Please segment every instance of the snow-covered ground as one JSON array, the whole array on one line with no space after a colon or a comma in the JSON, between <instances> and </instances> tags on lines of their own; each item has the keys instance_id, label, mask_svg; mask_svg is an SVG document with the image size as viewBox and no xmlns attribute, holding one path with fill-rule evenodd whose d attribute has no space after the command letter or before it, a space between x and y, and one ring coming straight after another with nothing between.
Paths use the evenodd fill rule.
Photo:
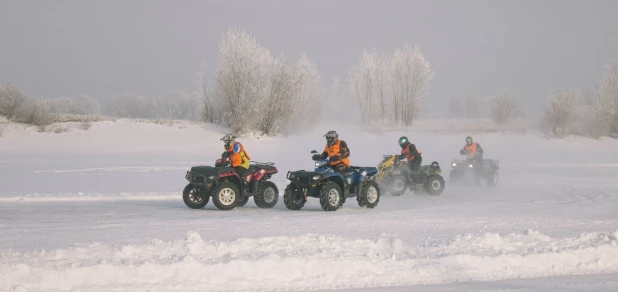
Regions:
<instances>
[{"instance_id":1,"label":"snow-covered ground","mask_svg":"<svg viewBox=\"0 0 618 292\"><path fill-rule=\"evenodd\" d=\"M448 185L441 197L408 193L400 198L383 195L376 209L360 209L353 200L336 212L323 212L314 199L301 211L288 211L281 202L272 210L259 209L251 202L245 207L223 213L210 205L200 211L187 208L181 198L185 172L191 165L210 164L224 150L219 139L226 132L222 127L187 124L172 126L122 121L97 123L88 131L74 129L65 134L37 133L35 129L6 128L0 140L0 291L241 291L358 289L369 291L618 291L618 141L609 139L596 140L577 138L551 141L534 134L474 134L474 138L485 148L487 158L501 159L501 180L498 188L480 188ZM447 178L450 160L457 157L466 135L439 131L371 131L333 126L297 135L240 139L255 161L275 161L280 173L274 179L281 191L287 185L284 175L288 170L312 168L309 151L323 148L325 130L335 129L350 146L353 165L376 165L383 154L398 153L397 139L404 134L419 146L426 164L434 160L441 162Z\"/></svg>"}]
</instances>

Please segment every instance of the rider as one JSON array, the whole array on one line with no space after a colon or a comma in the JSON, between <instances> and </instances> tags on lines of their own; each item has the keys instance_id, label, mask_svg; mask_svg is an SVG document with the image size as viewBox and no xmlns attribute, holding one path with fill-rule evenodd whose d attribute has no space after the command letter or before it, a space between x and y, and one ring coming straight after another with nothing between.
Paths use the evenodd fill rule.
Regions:
<instances>
[{"instance_id":1,"label":"rider","mask_svg":"<svg viewBox=\"0 0 618 292\"><path fill-rule=\"evenodd\" d=\"M460 150L460 154L462 155L466 155L467 159L471 160L480 161L482 160L483 150L479 144L473 141L472 137L468 136L467 138L466 136L466 145Z\"/></svg>"},{"instance_id":2,"label":"rider","mask_svg":"<svg viewBox=\"0 0 618 292\"><path fill-rule=\"evenodd\" d=\"M420 170L420 166L422 162L422 153L416 148L415 144L410 143L407 137L403 136L397 141L402 149L400 157L406 157L408 166L411 171L414 179Z\"/></svg>"},{"instance_id":3,"label":"rider","mask_svg":"<svg viewBox=\"0 0 618 292\"><path fill-rule=\"evenodd\" d=\"M338 139L338 134L334 131L329 131L323 136L326 137L327 144L322 154L316 154L313 156L313 160L325 159L328 158L329 162L329 166L334 170L342 174L345 171L349 169L350 163L349 159L350 153L349 149L346 142Z\"/></svg>"},{"instance_id":4,"label":"rider","mask_svg":"<svg viewBox=\"0 0 618 292\"><path fill-rule=\"evenodd\" d=\"M232 165L235 169L236 173L242 178L245 183L247 183L246 178L249 173L248 169L250 162L250 157L241 143L235 141L236 136L229 134L220 139L224 142L224 148L227 150L222 154L222 158L229 157Z\"/></svg>"}]
</instances>

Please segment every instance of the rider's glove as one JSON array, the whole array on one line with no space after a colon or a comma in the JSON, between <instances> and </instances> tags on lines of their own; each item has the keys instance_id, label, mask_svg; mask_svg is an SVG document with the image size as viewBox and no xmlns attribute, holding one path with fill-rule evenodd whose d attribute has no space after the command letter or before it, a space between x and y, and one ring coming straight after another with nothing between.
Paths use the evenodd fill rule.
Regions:
<instances>
[{"instance_id":1,"label":"rider's glove","mask_svg":"<svg viewBox=\"0 0 618 292\"><path fill-rule=\"evenodd\" d=\"M312 157L313 160L316 161L321 159L321 155L317 154L314 154Z\"/></svg>"},{"instance_id":2,"label":"rider's glove","mask_svg":"<svg viewBox=\"0 0 618 292\"><path fill-rule=\"evenodd\" d=\"M223 158L229 157L230 153L226 151L227 152L223 152L221 156Z\"/></svg>"},{"instance_id":3,"label":"rider's glove","mask_svg":"<svg viewBox=\"0 0 618 292\"><path fill-rule=\"evenodd\" d=\"M460 151L460 155L465 155L466 153L467 152L463 149L461 150Z\"/></svg>"},{"instance_id":4,"label":"rider's glove","mask_svg":"<svg viewBox=\"0 0 618 292\"><path fill-rule=\"evenodd\" d=\"M332 156L329 158L329 162L336 162L341 160L340 156Z\"/></svg>"}]
</instances>

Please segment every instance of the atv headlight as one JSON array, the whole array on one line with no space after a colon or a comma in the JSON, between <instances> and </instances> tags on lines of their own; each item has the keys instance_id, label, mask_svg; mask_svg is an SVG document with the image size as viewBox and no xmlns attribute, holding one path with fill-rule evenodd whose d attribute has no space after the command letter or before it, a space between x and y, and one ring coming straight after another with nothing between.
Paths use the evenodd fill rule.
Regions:
<instances>
[{"instance_id":1,"label":"atv headlight","mask_svg":"<svg viewBox=\"0 0 618 292\"><path fill-rule=\"evenodd\" d=\"M315 180L319 180L320 179L320 175L316 175L315 177L314 175L312 179Z\"/></svg>"},{"instance_id":2,"label":"atv headlight","mask_svg":"<svg viewBox=\"0 0 618 292\"><path fill-rule=\"evenodd\" d=\"M215 176L213 175L211 175L207 178L210 180L216 179L215 178Z\"/></svg>"},{"instance_id":3,"label":"atv headlight","mask_svg":"<svg viewBox=\"0 0 618 292\"><path fill-rule=\"evenodd\" d=\"M454 162L451 164L454 169L457 165L458 164Z\"/></svg>"},{"instance_id":4,"label":"atv headlight","mask_svg":"<svg viewBox=\"0 0 618 292\"><path fill-rule=\"evenodd\" d=\"M473 164L471 164L470 163L469 168L473 168Z\"/></svg>"},{"instance_id":5,"label":"atv headlight","mask_svg":"<svg viewBox=\"0 0 618 292\"><path fill-rule=\"evenodd\" d=\"M326 163L326 161L316 161L315 163L315 167L318 168L324 166Z\"/></svg>"}]
</instances>

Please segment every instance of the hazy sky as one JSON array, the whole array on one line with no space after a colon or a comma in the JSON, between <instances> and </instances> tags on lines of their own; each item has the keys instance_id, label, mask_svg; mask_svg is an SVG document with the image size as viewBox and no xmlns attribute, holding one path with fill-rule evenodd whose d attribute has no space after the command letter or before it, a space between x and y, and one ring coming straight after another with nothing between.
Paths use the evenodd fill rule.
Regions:
<instances>
[{"instance_id":1,"label":"hazy sky","mask_svg":"<svg viewBox=\"0 0 618 292\"><path fill-rule=\"evenodd\" d=\"M604 64L611 59L618 59L618 1L385 1L138 1L134 0L124 1L52 1L0 0L0 82L15 84L32 96L55 97L85 94L100 98L122 92L133 92L149 96L178 91L193 92L195 75L203 60L211 71L215 70L218 39L229 28L242 27L257 37L258 41L276 55L281 52L294 58L305 52L317 65L328 87L336 75L346 76L347 72L358 60L363 49L374 49L380 52L390 52L406 43L418 45L436 72L430 95L432 112L443 115L449 96L488 95L498 92L507 92L521 99L528 106L540 105L551 89L590 86L601 78Z\"/></svg>"}]
</instances>

